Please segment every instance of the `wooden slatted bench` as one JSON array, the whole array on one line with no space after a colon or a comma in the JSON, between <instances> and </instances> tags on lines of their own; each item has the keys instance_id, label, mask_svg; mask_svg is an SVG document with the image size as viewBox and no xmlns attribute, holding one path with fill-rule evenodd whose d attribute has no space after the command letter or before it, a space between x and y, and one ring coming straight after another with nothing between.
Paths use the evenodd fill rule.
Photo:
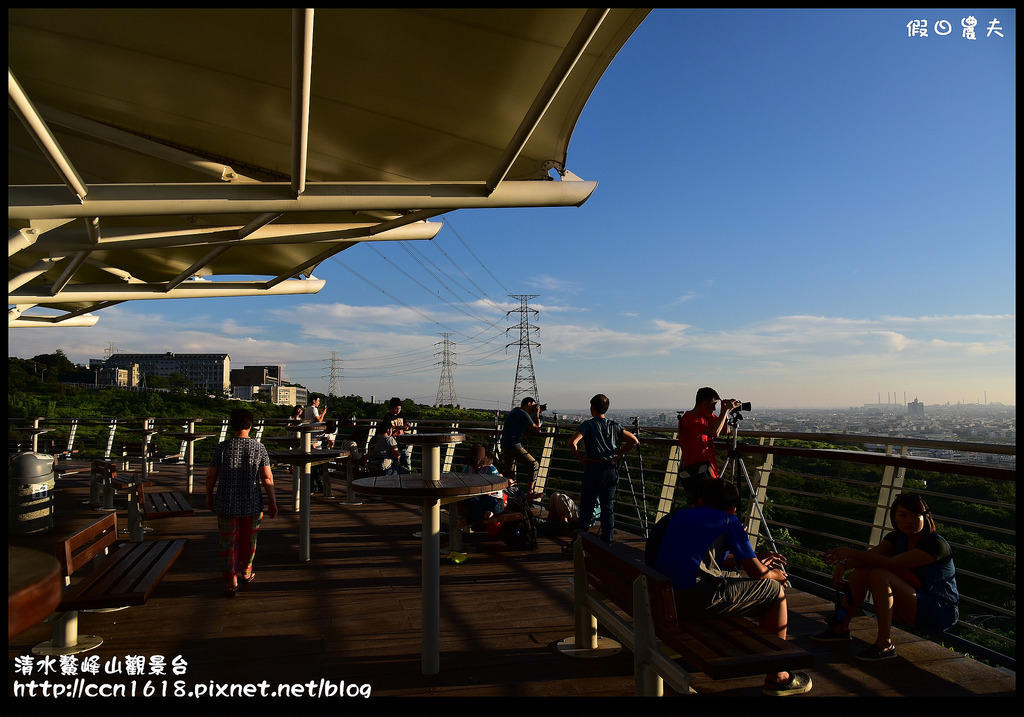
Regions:
<instances>
[{"instance_id":1,"label":"wooden slatted bench","mask_svg":"<svg viewBox=\"0 0 1024 717\"><path fill-rule=\"evenodd\" d=\"M89 505L106 510L114 510L113 502L115 493L118 489L133 490L135 480L129 475L119 474L116 463L99 460L92 460L90 468L90 492ZM154 485L152 481L146 481L143 485L147 487Z\"/></svg>"},{"instance_id":2,"label":"wooden slatted bench","mask_svg":"<svg viewBox=\"0 0 1024 717\"><path fill-rule=\"evenodd\" d=\"M137 481L136 486L138 499L143 519L151 519L171 517L190 516L194 515L194 510L187 497L183 493L175 491L146 491L144 482Z\"/></svg>"},{"instance_id":3,"label":"wooden slatted bench","mask_svg":"<svg viewBox=\"0 0 1024 717\"><path fill-rule=\"evenodd\" d=\"M133 488L134 495L129 501L129 534L132 541L143 541L145 532L150 529L143 524L147 520L164 518L194 516L194 509L185 494L175 491L147 491L145 484L137 476Z\"/></svg>"},{"instance_id":4,"label":"wooden slatted bench","mask_svg":"<svg viewBox=\"0 0 1024 717\"><path fill-rule=\"evenodd\" d=\"M102 637L78 635L78 612L87 609L119 608L144 604L183 550L188 539L159 540L124 544L117 548L118 538L116 513L110 513L57 543L56 554L68 587L50 620L52 624L52 639L33 648L33 653L41 655L76 654L102 645ZM78 580L79 570L93 564L93 569Z\"/></svg>"},{"instance_id":5,"label":"wooden slatted bench","mask_svg":"<svg viewBox=\"0 0 1024 717\"><path fill-rule=\"evenodd\" d=\"M572 648L577 652L597 649L597 622L633 652L637 695L662 696L664 681L682 695L690 692L690 672L702 672L713 680L813 667L813 655L763 629L749 618L735 617L681 619L677 617L673 588L670 580L626 552L622 546L604 543L591 534L581 534L574 547L574 585L575 631ZM686 666L673 658L668 651L674 651Z\"/></svg>"}]
</instances>

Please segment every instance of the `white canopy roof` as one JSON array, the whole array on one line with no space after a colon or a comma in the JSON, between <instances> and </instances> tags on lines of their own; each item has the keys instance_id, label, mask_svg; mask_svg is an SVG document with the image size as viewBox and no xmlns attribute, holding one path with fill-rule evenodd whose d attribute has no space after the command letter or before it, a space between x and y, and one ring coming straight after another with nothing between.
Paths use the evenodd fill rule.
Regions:
<instances>
[{"instance_id":1,"label":"white canopy roof","mask_svg":"<svg viewBox=\"0 0 1024 717\"><path fill-rule=\"evenodd\" d=\"M431 239L442 226L430 219L459 208L580 205L597 186L566 171L566 153L574 125L605 68L648 10L530 9L484 10L9 9L9 223L9 326L92 325L96 310L131 299L316 293L325 283L312 275L319 262L363 240Z\"/></svg>"}]
</instances>

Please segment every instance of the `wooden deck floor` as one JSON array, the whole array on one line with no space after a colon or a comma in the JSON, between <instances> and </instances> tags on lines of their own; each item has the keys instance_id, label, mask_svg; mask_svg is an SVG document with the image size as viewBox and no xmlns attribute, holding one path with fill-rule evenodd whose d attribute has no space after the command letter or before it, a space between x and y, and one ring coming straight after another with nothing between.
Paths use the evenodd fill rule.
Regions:
<instances>
[{"instance_id":1,"label":"wooden deck floor","mask_svg":"<svg viewBox=\"0 0 1024 717\"><path fill-rule=\"evenodd\" d=\"M185 658L187 670L183 676L87 676L90 682L164 683L173 696L177 680L188 690L216 685L327 683L371 690L373 701L359 697L314 701L319 708L441 710L442 703L420 698L457 698L444 710L484 709L522 697L524 709L554 708L550 698L593 697L632 698L601 704L611 710L636 709L629 651L601 659L574 659L557 652L558 641L572 634L572 604L567 582L572 562L561 550L568 538L543 538L537 552L512 551L497 543L482 544L462 565L441 559L441 673L426 677L420 672L419 506L371 501L351 507L338 500L313 499L312 561L298 562L298 515L290 510L290 476L276 471L283 513L265 522L259 536L255 582L242 586L236 599L222 597L215 521L200 494L194 495L195 516L151 521L152 537L188 537L188 547L146 605L115 612L81 614L80 632L104 637L96 653L103 663L135 655ZM852 646L817 645L807 637L820 629L831 605L812 595L790 589L790 638L815 654L812 694L800 699L855 698L857 710L894 709L888 698L914 698L912 704L934 703L941 712L970 701L972 715L1007 704L996 697L1015 696L1015 673L983 664L904 632L895 633L900 658L881 664L862 664L851 656L873 638L873 619L857 617ZM87 471L59 479L53 530L43 534L10 536L9 543L51 551L53 542L97 517L82 503L87 497ZM697 673L692 684L699 696L760 700L760 677L714 682ZM14 692L15 661L49 636L49 626L42 623L9 642L9 697ZM247 700L257 712L297 709L302 699ZM183 468L164 465L155 477L159 484L184 489ZM53 709L53 702L18 698L19 708ZM171 702L179 710L206 703L182 698ZM621 541L642 548L638 537L617 535ZM141 698L122 705L126 710L146 707ZM70 683L74 678L56 675L50 681Z\"/></svg>"}]
</instances>

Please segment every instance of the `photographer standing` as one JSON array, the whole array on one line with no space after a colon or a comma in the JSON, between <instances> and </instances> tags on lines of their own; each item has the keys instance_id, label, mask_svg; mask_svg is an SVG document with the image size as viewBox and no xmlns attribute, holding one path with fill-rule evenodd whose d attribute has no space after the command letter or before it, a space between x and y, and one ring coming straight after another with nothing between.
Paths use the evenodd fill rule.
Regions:
<instances>
[{"instance_id":1,"label":"photographer standing","mask_svg":"<svg viewBox=\"0 0 1024 717\"><path fill-rule=\"evenodd\" d=\"M571 450L584 467L578 528L579 532L588 532L596 505L600 503L600 540L611 543L614 525L614 497L619 479L618 463L627 451L639 444L638 439L615 421L605 417L611 402L605 394L597 394L590 400L590 410L592 418L582 422L570 441ZM577 446L582 439L586 451L581 454Z\"/></svg>"},{"instance_id":2,"label":"photographer standing","mask_svg":"<svg viewBox=\"0 0 1024 717\"><path fill-rule=\"evenodd\" d=\"M742 405L739 401L732 399L721 400L716 391L708 386L697 390L694 408L680 415L678 425L679 443L682 453L683 468L680 472L681 482L687 494L691 506L696 504L698 486L703 477L720 478L715 448L715 440L726 428L729 413ZM715 414L715 405L720 399L722 404L720 414Z\"/></svg>"},{"instance_id":3,"label":"photographer standing","mask_svg":"<svg viewBox=\"0 0 1024 717\"><path fill-rule=\"evenodd\" d=\"M502 475L509 480L510 485L516 482L516 464L525 465L529 472L529 481L527 485L522 486L523 493L529 498L535 498L535 487L541 466L522 445L523 437L528 434L539 434L542 421L540 416L541 408L531 396L522 399L520 407L513 409L505 419L500 438L501 452Z\"/></svg>"}]
</instances>

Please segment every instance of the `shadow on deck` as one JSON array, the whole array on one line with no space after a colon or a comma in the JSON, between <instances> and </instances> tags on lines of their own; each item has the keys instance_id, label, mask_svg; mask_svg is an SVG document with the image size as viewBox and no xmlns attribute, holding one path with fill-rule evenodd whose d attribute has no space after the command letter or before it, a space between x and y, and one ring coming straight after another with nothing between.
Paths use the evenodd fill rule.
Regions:
<instances>
[{"instance_id":1,"label":"shadow on deck","mask_svg":"<svg viewBox=\"0 0 1024 717\"><path fill-rule=\"evenodd\" d=\"M201 493L193 494L194 516L150 521L152 537L187 537L191 542L146 605L115 612L81 614L80 632L102 636L105 642L95 651L103 667L100 675L78 675L88 684L135 685L136 699L82 698L74 708L134 711L162 705L179 711L230 705L256 713L300 708L428 711L578 709L579 702L550 702L550 698L593 697L631 698L601 704L609 711L637 711L630 652L599 659L572 659L557 652L556 643L573 633L573 609L568 583L572 561L560 550L569 538L542 538L539 551L510 551L499 543L482 543L462 565L441 559L441 673L426 677L420 671L419 506L371 501L349 507L341 500L313 499L312 561L298 562L298 514L291 511L289 475L276 470L282 513L274 520L265 520L259 536L254 583L242 586L234 600L221 596L216 525ZM820 709L912 711L927 705L931 711L969 710L971 715L1006 708L1006 700L971 698L1015 696L1015 673L986 665L905 632L894 631L900 658L881 664L859 663L852 655L874 636L874 620L861 616L854 621L854 643L841 646L814 644L808 636L820 630L832 604L810 594L790 589L790 639L815 654L814 689L807 697ZM50 551L55 541L98 517L83 502L88 496L88 471L77 463L81 472L58 479L53 530L42 534L10 536L9 543ZM692 682L702 710L765 704L758 677L712 682L698 673ZM331 698L240 698L227 702L175 697L182 693L249 684L258 696L264 680L271 692L286 683L342 691ZM16 660L51 635L48 623L17 635L9 644L9 696L15 696L15 680L72 684L75 676L43 675L38 657L31 677L16 674ZM126 663L128 656L164 657L168 674L153 676L149 662L142 675L104 673L111 660ZM164 465L154 477L158 484L184 489L183 467ZM15 699L17 709L50 711L65 703L39 697ZM680 709L678 702L644 700L642 710ZM184 675L174 675L170 667L178 655L188 664ZM621 541L642 548L640 538L618 535ZM833 704L825 698L855 697L856 701ZM148 684L157 692L150 698L140 697ZM422 697L471 698L423 702ZM371 701L356 695L360 689L372 691ZM121 510L118 523L127 527L127 513ZM713 694L730 701L702 702Z\"/></svg>"}]
</instances>

